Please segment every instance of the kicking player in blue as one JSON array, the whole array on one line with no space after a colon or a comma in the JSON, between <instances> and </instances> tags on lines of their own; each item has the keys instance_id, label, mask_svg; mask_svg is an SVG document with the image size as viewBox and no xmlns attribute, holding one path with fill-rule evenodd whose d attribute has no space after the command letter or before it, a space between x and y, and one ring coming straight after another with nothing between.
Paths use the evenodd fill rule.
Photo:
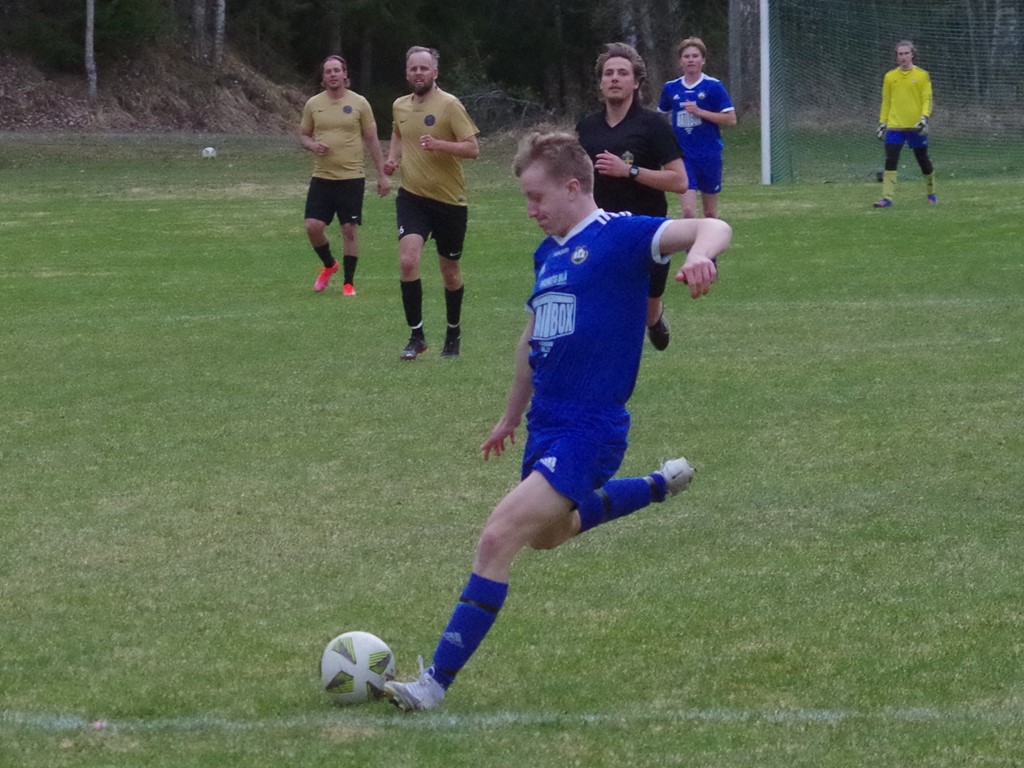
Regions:
<instances>
[{"instance_id":1,"label":"kicking player in blue","mask_svg":"<svg viewBox=\"0 0 1024 768\"><path fill-rule=\"evenodd\" d=\"M432 665L411 682L385 682L384 694L402 710L423 710L438 707L452 682L490 630L506 598L512 561L523 548L551 549L594 527L622 517L685 490L694 473L685 458L672 459L647 476L612 479L626 452L630 417L626 407L637 378L644 337L649 282L652 268L676 253L688 253L674 279L687 285L693 299L707 294L717 276L715 260L731 243L731 227L716 219L678 220L602 211L593 199L594 168L586 152L573 135L532 133L521 142L513 167L527 201L527 212L548 236L534 254L535 286L526 306L530 316L516 350L514 378L504 413L480 448L485 459L503 454L529 405L521 482L495 506L481 533L470 577L433 654Z\"/></svg>"},{"instance_id":2,"label":"kicking player in blue","mask_svg":"<svg viewBox=\"0 0 1024 768\"><path fill-rule=\"evenodd\" d=\"M683 154L688 180L688 190L680 197L683 218L696 218L696 194L700 191L704 217L718 218L717 200L722 187L723 165L720 126L736 125L736 113L728 92L720 81L703 73L707 54L706 46L700 38L692 37L684 40L676 47L683 76L664 85L659 103L659 111L671 115L671 122Z\"/></svg>"}]
</instances>

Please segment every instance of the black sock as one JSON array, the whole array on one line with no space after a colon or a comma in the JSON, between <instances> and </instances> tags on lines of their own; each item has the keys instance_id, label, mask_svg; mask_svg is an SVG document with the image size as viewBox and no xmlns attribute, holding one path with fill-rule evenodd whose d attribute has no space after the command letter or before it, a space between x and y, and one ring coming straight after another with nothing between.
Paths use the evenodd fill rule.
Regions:
<instances>
[{"instance_id":1,"label":"black sock","mask_svg":"<svg viewBox=\"0 0 1024 768\"><path fill-rule=\"evenodd\" d=\"M333 266L336 262L331 253L330 244L326 242L324 245L318 246L314 246L314 250L323 263L324 267L329 268Z\"/></svg>"},{"instance_id":2,"label":"black sock","mask_svg":"<svg viewBox=\"0 0 1024 768\"><path fill-rule=\"evenodd\" d=\"M357 256L347 254L343 256L343 262L344 284L353 284L358 258Z\"/></svg>"},{"instance_id":3,"label":"black sock","mask_svg":"<svg viewBox=\"0 0 1024 768\"><path fill-rule=\"evenodd\" d=\"M664 264L654 264L651 268L650 288L649 295L650 298L660 298L664 293L670 269L670 263Z\"/></svg>"},{"instance_id":4,"label":"black sock","mask_svg":"<svg viewBox=\"0 0 1024 768\"><path fill-rule=\"evenodd\" d=\"M420 279L410 281L400 281L403 306L407 322L410 328L419 328L420 335L422 335L422 284Z\"/></svg>"},{"instance_id":5,"label":"black sock","mask_svg":"<svg viewBox=\"0 0 1024 768\"><path fill-rule=\"evenodd\" d=\"M454 290L445 289L445 297L447 321L449 328L458 328L461 317L461 310L464 293L464 285L458 289Z\"/></svg>"}]
</instances>

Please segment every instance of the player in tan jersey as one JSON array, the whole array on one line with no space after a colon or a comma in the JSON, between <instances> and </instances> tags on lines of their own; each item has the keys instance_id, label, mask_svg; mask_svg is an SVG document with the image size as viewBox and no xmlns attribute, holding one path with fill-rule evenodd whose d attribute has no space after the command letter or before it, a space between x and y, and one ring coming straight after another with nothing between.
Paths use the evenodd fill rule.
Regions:
<instances>
[{"instance_id":1,"label":"player in tan jersey","mask_svg":"<svg viewBox=\"0 0 1024 768\"><path fill-rule=\"evenodd\" d=\"M321 70L324 91L309 99L304 106L300 128L300 140L303 148L315 155L313 172L306 200L305 225L308 237L323 266L314 286L315 292L323 291L340 266L331 253L326 228L337 214L343 235L344 295L355 296L354 278L359 252L358 227L361 223L365 175L364 149L369 152L377 170L377 191L381 197L390 193L390 180L384 170L384 160L371 107L364 97L348 89L347 65L343 57L331 55L322 63Z\"/></svg>"},{"instance_id":2,"label":"player in tan jersey","mask_svg":"<svg viewBox=\"0 0 1024 768\"><path fill-rule=\"evenodd\" d=\"M401 165L401 182L396 201L400 264L400 280L404 312L412 334L400 357L404 360L413 360L428 349L423 328L420 265L425 243L432 236L436 242L445 290L447 329L442 358L454 358L460 354L461 310L464 288L459 262L462 252L468 214L462 160L479 157L478 129L459 100L437 87L439 54L437 50L416 46L406 53L406 76L413 93L395 100L393 133L384 172L390 175Z\"/></svg>"}]
</instances>

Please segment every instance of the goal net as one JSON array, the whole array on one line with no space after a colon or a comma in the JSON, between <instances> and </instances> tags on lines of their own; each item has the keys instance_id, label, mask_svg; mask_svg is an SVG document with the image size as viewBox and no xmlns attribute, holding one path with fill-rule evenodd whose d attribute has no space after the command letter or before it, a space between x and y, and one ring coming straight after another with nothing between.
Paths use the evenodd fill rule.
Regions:
<instances>
[{"instance_id":1,"label":"goal net","mask_svg":"<svg viewBox=\"0 0 1024 768\"><path fill-rule=\"evenodd\" d=\"M1024 177L1024 5L1018 0L768 0L768 94L762 93L762 108L769 108L771 182L872 180L882 167L883 147L875 135L884 73L895 67L895 45L904 38L914 42L917 52L916 64L930 73L935 99L929 129L930 153L940 177ZM912 152L903 152L900 168L917 172Z\"/></svg>"}]
</instances>

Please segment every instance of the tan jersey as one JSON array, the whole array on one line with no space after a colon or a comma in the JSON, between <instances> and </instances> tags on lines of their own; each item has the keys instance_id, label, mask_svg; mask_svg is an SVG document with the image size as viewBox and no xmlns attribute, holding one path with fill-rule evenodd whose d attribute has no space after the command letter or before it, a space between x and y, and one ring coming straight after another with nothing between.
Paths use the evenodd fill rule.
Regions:
<instances>
[{"instance_id":1,"label":"tan jersey","mask_svg":"<svg viewBox=\"0 0 1024 768\"><path fill-rule=\"evenodd\" d=\"M422 148L418 139L425 134L447 141L462 141L478 134L479 130L459 100L454 96L437 88L424 103L414 103L412 94L397 99L393 104L394 130L401 140L401 186L410 193L458 206L467 206L462 159L442 151L429 151Z\"/></svg>"},{"instance_id":2,"label":"tan jersey","mask_svg":"<svg viewBox=\"0 0 1024 768\"><path fill-rule=\"evenodd\" d=\"M373 127L375 123L371 107L364 97L347 89L343 97L333 101L326 90L309 99L304 106L300 130L329 147L330 151L324 156L315 156L313 176L326 179L352 179L365 177L363 132Z\"/></svg>"}]
</instances>

